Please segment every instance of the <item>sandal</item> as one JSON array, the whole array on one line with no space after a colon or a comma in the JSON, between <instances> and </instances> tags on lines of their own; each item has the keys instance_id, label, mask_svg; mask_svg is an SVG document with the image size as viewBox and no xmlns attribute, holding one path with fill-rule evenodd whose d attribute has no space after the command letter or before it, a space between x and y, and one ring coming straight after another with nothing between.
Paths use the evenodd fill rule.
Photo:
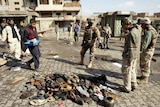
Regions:
<instances>
[{"instance_id":1,"label":"sandal","mask_svg":"<svg viewBox=\"0 0 160 107\"><path fill-rule=\"evenodd\" d=\"M48 102L52 102L55 101L54 97L52 96L48 97L47 100Z\"/></svg>"},{"instance_id":2,"label":"sandal","mask_svg":"<svg viewBox=\"0 0 160 107\"><path fill-rule=\"evenodd\" d=\"M80 81L78 76L76 75L70 75L68 81L67 79L67 83L71 84L76 83Z\"/></svg>"},{"instance_id":3,"label":"sandal","mask_svg":"<svg viewBox=\"0 0 160 107\"><path fill-rule=\"evenodd\" d=\"M72 86L66 83L60 83L60 90L63 91L71 91L72 90Z\"/></svg>"},{"instance_id":4,"label":"sandal","mask_svg":"<svg viewBox=\"0 0 160 107\"><path fill-rule=\"evenodd\" d=\"M47 99L35 99L37 100L33 100L29 102L31 105L36 105L34 106L38 105L42 105L48 102Z\"/></svg>"},{"instance_id":5,"label":"sandal","mask_svg":"<svg viewBox=\"0 0 160 107\"><path fill-rule=\"evenodd\" d=\"M29 97L33 95L33 94L32 90L28 90L24 92L22 92L21 96L20 94L20 99L24 99Z\"/></svg>"},{"instance_id":6,"label":"sandal","mask_svg":"<svg viewBox=\"0 0 160 107\"><path fill-rule=\"evenodd\" d=\"M24 79L26 78L24 77L17 77L11 81L10 84L13 85L17 84L18 83Z\"/></svg>"}]
</instances>

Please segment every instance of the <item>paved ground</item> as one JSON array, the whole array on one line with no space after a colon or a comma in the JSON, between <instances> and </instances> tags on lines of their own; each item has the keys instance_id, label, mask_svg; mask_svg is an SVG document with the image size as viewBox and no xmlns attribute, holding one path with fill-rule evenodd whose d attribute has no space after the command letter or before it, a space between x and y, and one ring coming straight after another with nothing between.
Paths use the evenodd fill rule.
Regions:
<instances>
[{"instance_id":1,"label":"paved ground","mask_svg":"<svg viewBox=\"0 0 160 107\"><path fill-rule=\"evenodd\" d=\"M160 63L159 57L160 53L160 41L158 41L157 46L154 58L158 61L152 63L152 73L149 84L145 85L140 85L135 91L128 93L130 94L124 93L119 91L118 87L123 84L122 80L121 69L115 64L121 64L121 55L123 48L123 43L117 39L111 39L109 44L110 50L103 50L97 49L96 52L97 55L105 55L110 56L106 60L96 59L94 61L92 69L87 69L86 66L88 62L88 54L86 55L85 60L85 66L75 65L80 59L80 55L79 53L81 48L80 46L81 40L77 43L72 45L66 44L69 42L63 38L67 38L66 34L61 34L61 39L57 42L53 32L49 31L50 32L45 33L43 38L41 38L41 51L42 55L40 60L41 64L40 69L42 71L41 74L45 74L58 72L59 73L71 73L91 75L98 76L98 75L105 74L108 80L107 82L110 87L115 90L118 97L118 99L115 104L115 107L160 107L160 102L159 104L160 98L160 72L158 71L160 67L159 65ZM23 100L19 98L20 92L26 88L24 86L26 81L32 76L34 72L30 70L28 70L24 62L31 57L27 57L23 62L16 62L10 59L7 64L1 67L0 68L0 107L28 107L32 106L28 104L28 99ZM100 107L102 106L93 102L91 105L85 104L81 106L74 103L69 100L64 101L64 107ZM21 77L24 76L25 78L24 80L15 85L11 85L10 82L12 80L16 77ZM39 107L59 107L58 102L61 101L56 101L51 103L47 103ZM11 71L10 68L14 66L18 66L22 67L20 71ZM60 58L53 58L54 54L58 54ZM0 51L3 52L2 45L1 45Z\"/></svg>"}]
</instances>

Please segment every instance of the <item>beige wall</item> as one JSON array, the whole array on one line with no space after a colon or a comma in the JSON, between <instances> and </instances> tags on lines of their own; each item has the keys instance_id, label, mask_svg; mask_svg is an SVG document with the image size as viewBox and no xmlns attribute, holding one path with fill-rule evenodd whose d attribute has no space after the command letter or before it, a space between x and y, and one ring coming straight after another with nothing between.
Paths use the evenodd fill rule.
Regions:
<instances>
[{"instance_id":1,"label":"beige wall","mask_svg":"<svg viewBox=\"0 0 160 107\"><path fill-rule=\"evenodd\" d=\"M25 11L25 8L21 7L23 6L23 0L9 0L9 6L8 10L11 11L15 11L15 8L20 8L20 11ZM17 5L15 5L15 2L19 2L19 4ZM17 11L18 11L18 10L17 9Z\"/></svg>"},{"instance_id":2,"label":"beige wall","mask_svg":"<svg viewBox=\"0 0 160 107\"><path fill-rule=\"evenodd\" d=\"M38 22L37 25L37 30L40 31L46 30L50 29L54 27L54 19L52 18L36 18L37 22Z\"/></svg>"}]
</instances>

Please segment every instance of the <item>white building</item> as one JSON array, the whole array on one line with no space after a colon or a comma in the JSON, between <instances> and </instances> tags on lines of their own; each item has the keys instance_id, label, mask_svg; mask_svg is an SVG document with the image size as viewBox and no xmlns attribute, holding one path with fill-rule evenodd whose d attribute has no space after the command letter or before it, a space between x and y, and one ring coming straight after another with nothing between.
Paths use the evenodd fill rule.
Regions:
<instances>
[{"instance_id":1,"label":"white building","mask_svg":"<svg viewBox=\"0 0 160 107\"><path fill-rule=\"evenodd\" d=\"M37 26L38 30L46 30L51 28L55 26L55 23L59 23L60 27L66 28L70 23L76 20L76 18L75 16L79 13L81 6L79 0L0 0L0 19L5 18L10 18L8 17L14 18L14 19L17 24L19 20L25 20L27 23L31 18L35 18L37 21Z\"/></svg>"}]
</instances>

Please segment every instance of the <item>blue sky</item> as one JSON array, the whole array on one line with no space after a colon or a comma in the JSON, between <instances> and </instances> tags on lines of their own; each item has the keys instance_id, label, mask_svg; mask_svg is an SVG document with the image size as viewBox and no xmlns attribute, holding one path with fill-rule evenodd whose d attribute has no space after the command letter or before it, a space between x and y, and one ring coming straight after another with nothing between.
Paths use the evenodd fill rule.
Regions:
<instances>
[{"instance_id":1,"label":"blue sky","mask_svg":"<svg viewBox=\"0 0 160 107\"><path fill-rule=\"evenodd\" d=\"M156 12L160 12L160 0L80 0L81 6L82 6L81 9L82 11L79 13L84 15L89 14L91 14L95 12L99 12L116 11L120 10L123 11L134 11L138 13L139 12L149 12L150 16L151 15Z\"/></svg>"}]
</instances>

